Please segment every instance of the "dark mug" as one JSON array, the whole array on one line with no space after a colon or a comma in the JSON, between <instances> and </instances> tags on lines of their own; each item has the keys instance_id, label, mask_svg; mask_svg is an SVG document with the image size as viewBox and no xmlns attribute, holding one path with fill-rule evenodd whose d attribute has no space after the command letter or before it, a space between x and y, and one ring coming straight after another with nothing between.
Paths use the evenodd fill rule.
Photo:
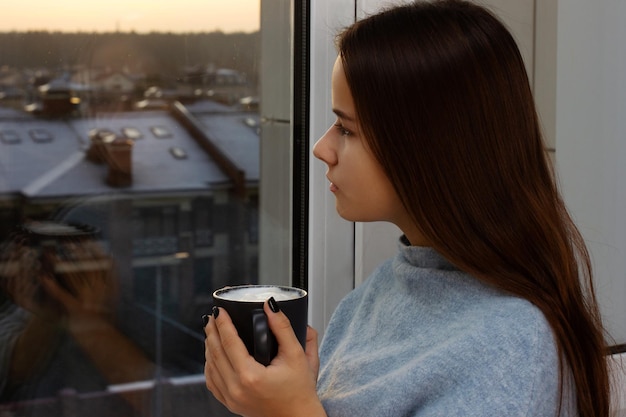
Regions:
<instances>
[{"instance_id":1,"label":"dark mug","mask_svg":"<svg viewBox=\"0 0 626 417\"><path fill-rule=\"evenodd\" d=\"M263 308L263 303L271 297L275 299L279 307L289 319L298 340L304 349L306 344L308 302L307 291L293 287L270 285L242 285L222 288L213 293L213 300L214 306L223 308L228 312L239 335L246 347L250 355L254 357L257 362L267 366L276 355L278 350L278 345L275 337L270 330Z\"/></svg>"}]
</instances>

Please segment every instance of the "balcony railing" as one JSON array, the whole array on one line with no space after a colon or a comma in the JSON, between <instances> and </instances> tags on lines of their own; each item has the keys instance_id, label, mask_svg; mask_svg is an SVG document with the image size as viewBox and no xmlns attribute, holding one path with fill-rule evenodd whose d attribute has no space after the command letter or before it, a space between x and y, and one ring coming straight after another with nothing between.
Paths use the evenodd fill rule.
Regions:
<instances>
[{"instance_id":1,"label":"balcony railing","mask_svg":"<svg viewBox=\"0 0 626 417\"><path fill-rule=\"evenodd\" d=\"M109 386L105 391L78 393L75 389L67 388L60 391L57 396L26 401L0 404L0 416L22 416L31 415L51 417L114 417L125 416L158 417L162 416L173 417L179 416L190 417L229 417L233 415L217 402L206 388L203 374L155 380L141 381L133 383Z\"/></svg>"}]
</instances>

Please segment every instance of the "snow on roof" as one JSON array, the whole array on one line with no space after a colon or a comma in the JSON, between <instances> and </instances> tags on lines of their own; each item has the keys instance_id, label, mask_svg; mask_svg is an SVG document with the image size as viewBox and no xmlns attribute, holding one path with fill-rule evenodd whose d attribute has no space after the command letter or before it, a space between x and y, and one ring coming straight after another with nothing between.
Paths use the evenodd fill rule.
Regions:
<instances>
[{"instance_id":1,"label":"snow on roof","mask_svg":"<svg viewBox=\"0 0 626 417\"><path fill-rule=\"evenodd\" d=\"M100 114L93 118L61 120L26 117L22 114L0 109L0 194L21 193L33 198L107 194L120 192L135 193L190 192L209 189L211 185L228 183L228 178L188 132L166 111L153 111ZM249 126L252 119L258 124L258 115L251 113L232 111L219 111L220 107L198 104L195 108L211 111L195 114L194 105L189 108L203 124L208 137L244 171L248 182L257 183L259 179L259 137L257 129ZM84 157L89 145L89 132L93 129L105 129L120 134L126 129L136 137L132 151L132 185L123 189L113 188L105 183L108 166L95 164Z\"/></svg>"}]
</instances>

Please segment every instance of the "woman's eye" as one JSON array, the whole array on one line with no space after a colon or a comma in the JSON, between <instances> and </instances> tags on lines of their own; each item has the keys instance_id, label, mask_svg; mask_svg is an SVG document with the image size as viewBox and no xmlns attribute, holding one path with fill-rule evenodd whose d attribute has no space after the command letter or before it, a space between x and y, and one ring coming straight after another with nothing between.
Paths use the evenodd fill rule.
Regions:
<instances>
[{"instance_id":1,"label":"woman's eye","mask_svg":"<svg viewBox=\"0 0 626 417\"><path fill-rule=\"evenodd\" d=\"M349 136L351 132L343 127L341 124L336 124L334 125L339 132L342 136Z\"/></svg>"}]
</instances>

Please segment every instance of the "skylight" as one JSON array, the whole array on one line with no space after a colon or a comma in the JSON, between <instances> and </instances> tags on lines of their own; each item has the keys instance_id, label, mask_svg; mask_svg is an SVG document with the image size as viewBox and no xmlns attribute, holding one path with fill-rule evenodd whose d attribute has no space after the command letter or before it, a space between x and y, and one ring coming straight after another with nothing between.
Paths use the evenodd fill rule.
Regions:
<instances>
[{"instance_id":1,"label":"skylight","mask_svg":"<svg viewBox=\"0 0 626 417\"><path fill-rule=\"evenodd\" d=\"M39 143L47 143L52 141L53 137L51 133L46 130L42 129L31 129L29 132L30 137L32 138L34 142Z\"/></svg>"},{"instance_id":2,"label":"skylight","mask_svg":"<svg viewBox=\"0 0 626 417\"><path fill-rule=\"evenodd\" d=\"M11 130L7 130L5 131L0 131L0 140L2 143L9 144L17 144L21 142L21 138L19 136L15 131Z\"/></svg>"},{"instance_id":3,"label":"skylight","mask_svg":"<svg viewBox=\"0 0 626 417\"><path fill-rule=\"evenodd\" d=\"M125 127L121 129L123 135L127 138L135 140L143 137L143 135L139 129L132 127Z\"/></svg>"},{"instance_id":4,"label":"skylight","mask_svg":"<svg viewBox=\"0 0 626 417\"><path fill-rule=\"evenodd\" d=\"M176 147L171 147L169 150L173 157L177 159L185 159L187 158L187 154L182 148Z\"/></svg>"},{"instance_id":5,"label":"skylight","mask_svg":"<svg viewBox=\"0 0 626 417\"><path fill-rule=\"evenodd\" d=\"M167 138L172 137L172 133L166 127L160 126L155 126L150 128L155 137L160 138Z\"/></svg>"}]
</instances>

